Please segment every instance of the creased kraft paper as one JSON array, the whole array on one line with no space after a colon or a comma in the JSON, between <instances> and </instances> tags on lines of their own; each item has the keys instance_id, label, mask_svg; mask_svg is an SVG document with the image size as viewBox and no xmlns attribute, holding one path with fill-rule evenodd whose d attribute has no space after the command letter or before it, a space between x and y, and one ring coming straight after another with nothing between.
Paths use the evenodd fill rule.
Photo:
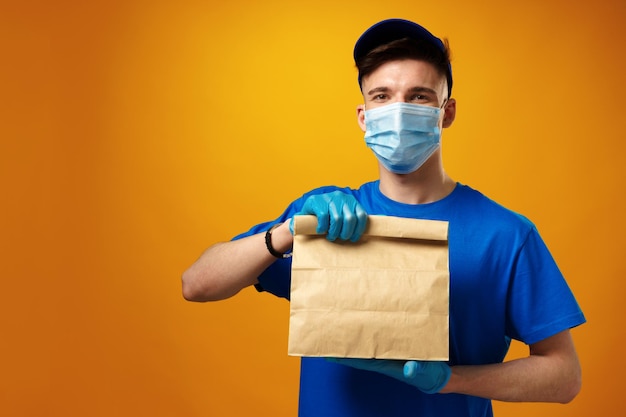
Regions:
<instances>
[{"instance_id":1,"label":"creased kraft paper","mask_svg":"<svg viewBox=\"0 0 626 417\"><path fill-rule=\"evenodd\" d=\"M288 351L289 355L336 357L435 360L449 360L449 280L448 257L448 222L411 219L386 216L369 216L367 228L359 242L328 241L325 236L316 234L316 216L295 216L294 221L294 234Z\"/></svg>"}]
</instances>

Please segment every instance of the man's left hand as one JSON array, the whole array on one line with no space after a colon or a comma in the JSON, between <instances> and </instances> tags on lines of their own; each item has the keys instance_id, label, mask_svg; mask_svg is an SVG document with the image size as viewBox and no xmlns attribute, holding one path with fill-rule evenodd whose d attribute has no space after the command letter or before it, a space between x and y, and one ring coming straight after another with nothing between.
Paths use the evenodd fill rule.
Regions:
<instances>
[{"instance_id":1,"label":"man's left hand","mask_svg":"<svg viewBox=\"0 0 626 417\"><path fill-rule=\"evenodd\" d=\"M398 360L372 359L334 358L327 358L328 361L344 365L363 370L378 372L409 384L417 388L421 391L425 393L431 394L439 392L449 381L451 374L451 369L447 363L439 361L416 361L412 360L408 361Z\"/></svg>"}]
</instances>

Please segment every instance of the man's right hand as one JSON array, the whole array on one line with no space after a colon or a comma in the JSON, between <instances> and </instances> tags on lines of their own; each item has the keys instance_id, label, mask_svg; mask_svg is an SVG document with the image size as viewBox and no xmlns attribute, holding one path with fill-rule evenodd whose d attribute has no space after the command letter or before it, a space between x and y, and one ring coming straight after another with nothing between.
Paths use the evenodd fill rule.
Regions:
<instances>
[{"instance_id":1,"label":"man's right hand","mask_svg":"<svg viewBox=\"0 0 626 417\"><path fill-rule=\"evenodd\" d=\"M339 238L343 240L357 241L364 232L367 222L367 214L358 201L351 195L338 191L315 195L308 197L301 211L295 215L315 215L318 220L316 232L320 234L326 234L329 241L333 241ZM289 226L291 232L293 235L293 218Z\"/></svg>"}]
</instances>

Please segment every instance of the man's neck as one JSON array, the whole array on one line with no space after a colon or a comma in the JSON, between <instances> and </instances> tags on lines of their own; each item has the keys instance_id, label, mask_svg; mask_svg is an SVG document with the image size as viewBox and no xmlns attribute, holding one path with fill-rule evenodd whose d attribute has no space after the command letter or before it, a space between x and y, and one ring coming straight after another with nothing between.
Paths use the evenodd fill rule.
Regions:
<instances>
[{"instance_id":1,"label":"man's neck","mask_svg":"<svg viewBox=\"0 0 626 417\"><path fill-rule=\"evenodd\" d=\"M428 161L419 169L413 173L400 175L392 173L380 166L380 191L387 197L395 201L407 204L422 204L431 203L443 199L454 190L456 183L444 171L440 160L435 156Z\"/></svg>"}]
</instances>

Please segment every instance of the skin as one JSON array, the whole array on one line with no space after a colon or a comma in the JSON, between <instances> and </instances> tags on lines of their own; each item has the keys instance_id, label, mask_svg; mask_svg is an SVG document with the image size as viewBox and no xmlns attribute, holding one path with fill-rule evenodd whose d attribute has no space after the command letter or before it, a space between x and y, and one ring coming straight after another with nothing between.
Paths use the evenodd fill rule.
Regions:
<instances>
[{"instance_id":1,"label":"skin","mask_svg":"<svg viewBox=\"0 0 626 417\"><path fill-rule=\"evenodd\" d=\"M529 346L529 353L527 357L499 364L462 366L452 366L452 376L441 393L460 393L503 401L546 402L568 403L577 395L581 387L581 369L570 332L566 330L544 340ZM235 241L218 243L207 249L182 276L183 297L191 301L213 301L227 298L236 294L242 289L258 282L257 277L276 260L266 249L264 241L264 232ZM397 102L415 103L443 108L440 126L447 129L453 122L456 114L456 100L447 97L447 81L431 64L414 60L399 60L385 63L375 71L363 78L362 87L364 104L357 106L357 123L365 132L365 110ZM440 147L417 171L409 174L395 174L388 171L379 163L380 191L393 200L409 204L421 204L440 200L452 192L456 184L444 171ZM291 248L293 241L287 222L276 228L272 235L272 244L281 253Z\"/></svg>"}]
</instances>

